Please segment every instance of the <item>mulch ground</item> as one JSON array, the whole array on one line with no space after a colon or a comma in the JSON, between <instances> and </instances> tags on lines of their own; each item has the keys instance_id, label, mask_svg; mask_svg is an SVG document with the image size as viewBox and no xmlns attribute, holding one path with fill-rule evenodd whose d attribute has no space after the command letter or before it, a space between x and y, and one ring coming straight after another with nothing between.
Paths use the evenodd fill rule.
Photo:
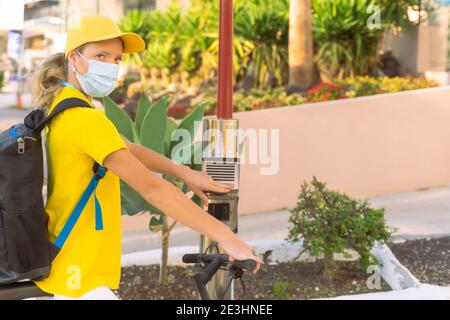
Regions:
<instances>
[{"instance_id":1,"label":"mulch ground","mask_svg":"<svg viewBox=\"0 0 450 320\"><path fill-rule=\"evenodd\" d=\"M392 251L402 264L410 270L412 274L418 278L421 282L426 283L443 286L450 286L450 237L436 239L408 241L401 244L395 244L390 247Z\"/></svg>"},{"instance_id":2,"label":"mulch ground","mask_svg":"<svg viewBox=\"0 0 450 320\"><path fill-rule=\"evenodd\" d=\"M255 275L244 274L243 278L246 289L246 299L310 299L371 292L390 291L389 287L383 280L379 289L368 289L366 283L370 275L360 268L358 262L337 262L337 270L333 281L330 285L326 284L322 277L323 269L322 261L312 262L292 262L275 265L266 264L262 266L259 272ZM158 284L159 265L151 265L149 266L136 266L123 268L120 288L116 292L121 299L150 299L154 300L163 299L198 299L198 294L193 279L194 272L193 267L169 266L169 282L166 286ZM450 285L450 237L437 239L409 241L390 245L391 249L401 263L405 266L422 282L444 286ZM235 286L236 299L243 299L242 287L238 280Z\"/></svg>"}]
</instances>

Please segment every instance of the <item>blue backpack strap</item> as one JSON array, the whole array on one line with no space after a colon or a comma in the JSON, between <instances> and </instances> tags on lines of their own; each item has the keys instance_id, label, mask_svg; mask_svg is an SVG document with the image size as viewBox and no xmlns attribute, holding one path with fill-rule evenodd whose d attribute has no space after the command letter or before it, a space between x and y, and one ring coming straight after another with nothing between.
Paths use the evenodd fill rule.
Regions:
<instances>
[{"instance_id":1,"label":"blue backpack strap","mask_svg":"<svg viewBox=\"0 0 450 320\"><path fill-rule=\"evenodd\" d=\"M95 163L94 166L94 170L95 174L93 178L94 178L94 191L95 213L95 217L96 229L97 231L102 230L103 230L103 225L102 210L99 202L96 195L96 189L99 182L104 176L105 175L107 170L105 167L101 166L97 163Z\"/></svg>"},{"instance_id":2,"label":"blue backpack strap","mask_svg":"<svg viewBox=\"0 0 450 320\"><path fill-rule=\"evenodd\" d=\"M94 194L95 208L95 218L96 230L103 230L103 226L102 211L101 207L96 195L96 189L99 181L103 178L107 171L107 169L95 162L93 169L94 175L83 193L81 198L70 215L64 226L62 230L56 239L54 244L57 248L61 249L67 239L79 218L85 206L90 198L92 194Z\"/></svg>"}]
</instances>

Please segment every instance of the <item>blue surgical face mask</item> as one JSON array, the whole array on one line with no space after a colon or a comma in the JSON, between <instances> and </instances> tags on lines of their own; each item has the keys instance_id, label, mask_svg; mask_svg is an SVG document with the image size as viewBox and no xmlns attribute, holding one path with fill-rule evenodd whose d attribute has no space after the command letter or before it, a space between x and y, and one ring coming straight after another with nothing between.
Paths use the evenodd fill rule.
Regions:
<instances>
[{"instance_id":1,"label":"blue surgical face mask","mask_svg":"<svg viewBox=\"0 0 450 320\"><path fill-rule=\"evenodd\" d=\"M78 54L89 63L88 70L86 74L82 75L76 70L75 66L72 67L83 90L87 94L93 97L102 98L109 95L115 88L118 78L120 70L119 66L113 63L106 63L91 59L89 60L77 51Z\"/></svg>"}]
</instances>

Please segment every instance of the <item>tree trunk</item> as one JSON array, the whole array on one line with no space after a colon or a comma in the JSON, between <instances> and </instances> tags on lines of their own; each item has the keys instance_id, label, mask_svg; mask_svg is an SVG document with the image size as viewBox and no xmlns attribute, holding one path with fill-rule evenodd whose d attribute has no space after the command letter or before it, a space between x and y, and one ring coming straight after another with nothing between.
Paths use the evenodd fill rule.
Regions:
<instances>
[{"instance_id":1,"label":"tree trunk","mask_svg":"<svg viewBox=\"0 0 450 320\"><path fill-rule=\"evenodd\" d=\"M170 227L167 218L167 216L163 216L163 224L161 232L162 232L162 241L161 245L162 249L161 263L160 268L159 283L163 285L167 285L168 283L168 260L169 242L170 234L176 224L175 220Z\"/></svg>"},{"instance_id":2,"label":"tree trunk","mask_svg":"<svg viewBox=\"0 0 450 320\"><path fill-rule=\"evenodd\" d=\"M327 284L328 285L330 285L332 283L334 276L334 264L333 253L325 253L324 256L324 270L323 277Z\"/></svg>"},{"instance_id":3,"label":"tree trunk","mask_svg":"<svg viewBox=\"0 0 450 320\"><path fill-rule=\"evenodd\" d=\"M289 85L297 87L303 90L310 88L314 82L314 55L313 44L312 25L311 0L290 0L290 7L289 32Z\"/></svg>"},{"instance_id":4,"label":"tree trunk","mask_svg":"<svg viewBox=\"0 0 450 320\"><path fill-rule=\"evenodd\" d=\"M168 259L169 237L169 229L167 219L168 218L164 216L164 221L162 229L162 252L161 261L160 272L159 283L165 285L169 284L168 283Z\"/></svg>"}]
</instances>

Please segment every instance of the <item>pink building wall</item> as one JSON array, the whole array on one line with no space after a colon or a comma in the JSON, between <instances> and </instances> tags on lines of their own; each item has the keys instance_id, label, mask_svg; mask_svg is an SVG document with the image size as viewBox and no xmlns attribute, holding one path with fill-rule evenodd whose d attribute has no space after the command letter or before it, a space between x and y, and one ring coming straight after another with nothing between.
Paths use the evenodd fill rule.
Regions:
<instances>
[{"instance_id":1,"label":"pink building wall","mask_svg":"<svg viewBox=\"0 0 450 320\"><path fill-rule=\"evenodd\" d=\"M330 187L357 197L366 197L446 185L450 183L450 87L437 88L320 103L234 114L240 120L240 128L279 129L280 140L279 169L277 175L265 176L260 174L261 165L242 164L241 169L241 182L239 212L245 214L289 208L295 205L300 185L305 179L309 179L314 175L327 182Z\"/></svg>"}]
</instances>

